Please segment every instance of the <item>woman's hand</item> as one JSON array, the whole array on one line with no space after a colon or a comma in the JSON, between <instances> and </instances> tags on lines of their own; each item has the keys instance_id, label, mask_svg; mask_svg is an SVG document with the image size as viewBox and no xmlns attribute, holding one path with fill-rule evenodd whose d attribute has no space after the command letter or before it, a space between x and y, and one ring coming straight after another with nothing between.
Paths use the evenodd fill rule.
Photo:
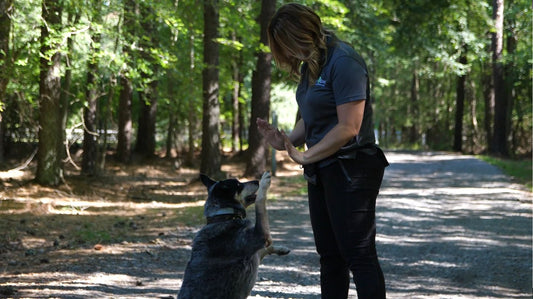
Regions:
<instances>
[{"instance_id":1,"label":"woman's hand","mask_svg":"<svg viewBox=\"0 0 533 299\"><path fill-rule=\"evenodd\" d=\"M287 151L289 155L296 163L304 165L306 161L305 160L304 153L299 151L291 142L288 136L283 132L281 132L283 138L284 144L284 146Z\"/></svg>"},{"instance_id":2,"label":"woman's hand","mask_svg":"<svg viewBox=\"0 0 533 299\"><path fill-rule=\"evenodd\" d=\"M274 149L279 150L285 150L284 139L283 135L279 130L268 123L267 121L260 118L257 118L256 122L259 132L263 135L265 139Z\"/></svg>"}]
</instances>

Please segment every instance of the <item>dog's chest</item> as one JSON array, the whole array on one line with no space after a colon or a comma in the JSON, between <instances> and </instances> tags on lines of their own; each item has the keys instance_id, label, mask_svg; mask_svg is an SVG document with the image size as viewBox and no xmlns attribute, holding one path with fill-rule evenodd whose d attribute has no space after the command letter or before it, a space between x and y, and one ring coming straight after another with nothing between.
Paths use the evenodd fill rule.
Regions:
<instances>
[{"instance_id":1,"label":"dog's chest","mask_svg":"<svg viewBox=\"0 0 533 299\"><path fill-rule=\"evenodd\" d=\"M254 237L250 228L252 224L247 220L237 220L227 222L208 225L203 228L198 233L193 242L193 256L195 251L205 256L203 257L230 256L242 256L249 252L250 239Z\"/></svg>"}]
</instances>

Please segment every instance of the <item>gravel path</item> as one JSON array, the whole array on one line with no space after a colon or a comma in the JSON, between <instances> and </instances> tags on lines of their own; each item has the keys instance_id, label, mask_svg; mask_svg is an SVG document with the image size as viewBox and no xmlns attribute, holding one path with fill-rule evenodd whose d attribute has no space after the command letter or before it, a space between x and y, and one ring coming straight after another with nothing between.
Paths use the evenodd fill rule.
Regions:
<instances>
[{"instance_id":1,"label":"gravel path","mask_svg":"<svg viewBox=\"0 0 533 299\"><path fill-rule=\"evenodd\" d=\"M439 153L407 153L392 152L386 154L390 162L378 200L378 251L387 282L388 298L532 298L532 236L531 193L523 191L495 168L472 157ZM180 228L148 244L119 244L108 246L97 254L92 250L74 254L64 251L53 252L48 258L51 262L36 267L31 273L7 271L8 266L0 265L0 297L12 297L107 298L175 298L190 251L190 241L198 228ZM259 270L258 280L250 298L320 298L318 259L310 227L306 198L301 196L289 196L269 201L269 211L274 242L293 249L287 257L266 257ZM357 298L353 282L349 298Z\"/></svg>"},{"instance_id":2,"label":"gravel path","mask_svg":"<svg viewBox=\"0 0 533 299\"><path fill-rule=\"evenodd\" d=\"M471 156L464 156L436 153L387 153L391 166L387 169L377 208L378 250L387 285L388 298L532 298L532 238L531 193L522 191L496 168ZM259 280L252 294L256 298L272 297L279 298L320 298L318 258L314 250L305 199L293 198L288 202L278 202L270 207L273 231L278 232L275 236L275 241L294 248L288 257L267 259L260 270ZM356 298L355 286L351 287L350 298Z\"/></svg>"}]
</instances>

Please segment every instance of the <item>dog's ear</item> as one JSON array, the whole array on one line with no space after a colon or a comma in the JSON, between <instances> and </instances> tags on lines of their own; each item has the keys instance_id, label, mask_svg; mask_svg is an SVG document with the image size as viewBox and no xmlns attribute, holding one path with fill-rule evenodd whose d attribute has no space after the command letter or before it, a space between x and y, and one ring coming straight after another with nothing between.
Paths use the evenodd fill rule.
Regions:
<instances>
[{"instance_id":1,"label":"dog's ear","mask_svg":"<svg viewBox=\"0 0 533 299\"><path fill-rule=\"evenodd\" d=\"M214 184L217 182L213 180L206 175L202 174L200 174L200 178L203 184L208 188L209 188Z\"/></svg>"}]
</instances>

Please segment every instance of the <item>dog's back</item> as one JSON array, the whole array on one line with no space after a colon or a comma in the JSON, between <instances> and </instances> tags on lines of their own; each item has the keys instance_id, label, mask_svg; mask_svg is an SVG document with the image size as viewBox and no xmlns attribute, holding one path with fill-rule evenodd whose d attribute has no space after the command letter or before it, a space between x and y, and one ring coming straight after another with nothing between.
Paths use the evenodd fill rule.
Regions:
<instances>
[{"instance_id":1,"label":"dog's back","mask_svg":"<svg viewBox=\"0 0 533 299\"><path fill-rule=\"evenodd\" d=\"M250 293L255 281L260 260L257 252L264 247L264 239L255 237L253 227L249 220L241 219L231 221L207 225L199 231L193 242L191 257L186 269L182 286L178 298L183 299L193 298L197 299L206 298L246 298Z\"/></svg>"}]
</instances>

